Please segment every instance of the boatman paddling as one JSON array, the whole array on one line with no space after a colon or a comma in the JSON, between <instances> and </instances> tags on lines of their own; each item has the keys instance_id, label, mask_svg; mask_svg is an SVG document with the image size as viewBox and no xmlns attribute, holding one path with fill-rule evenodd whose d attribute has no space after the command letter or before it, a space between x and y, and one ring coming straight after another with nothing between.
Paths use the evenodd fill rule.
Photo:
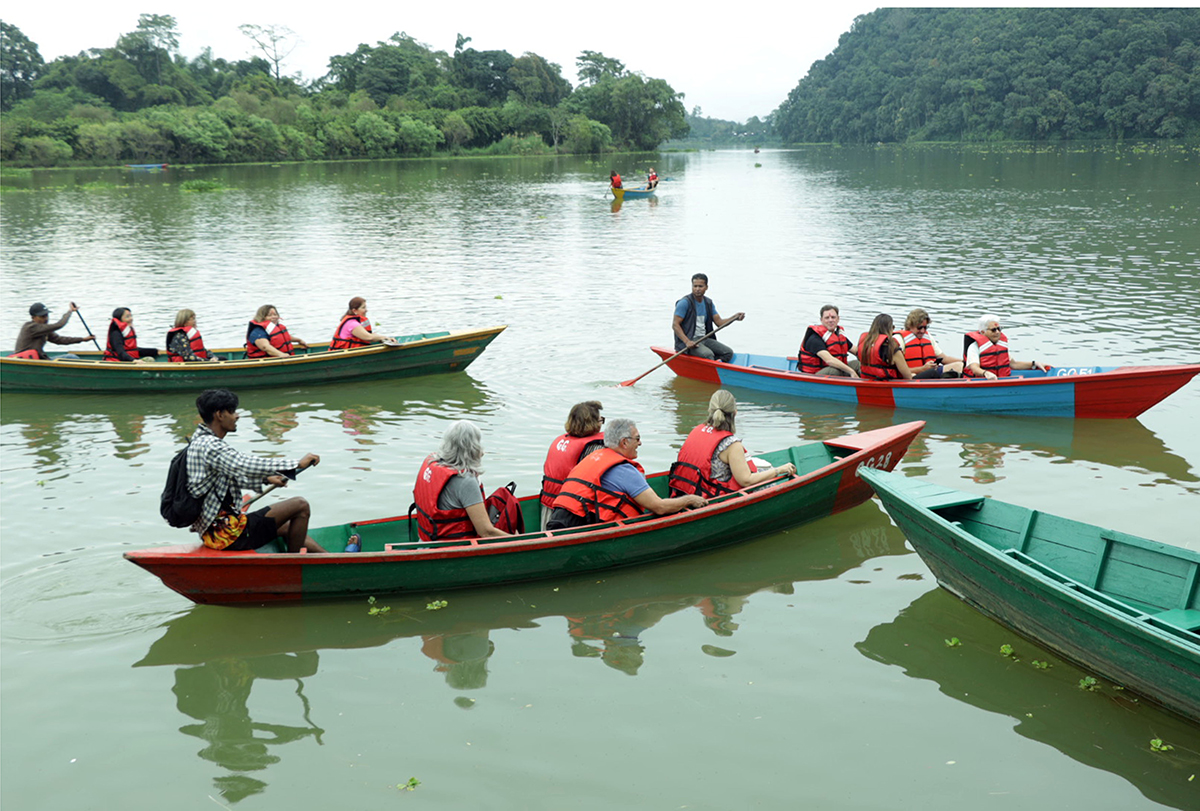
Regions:
<instances>
[{"instance_id":1,"label":"boatman paddling","mask_svg":"<svg viewBox=\"0 0 1200 811\"><path fill-rule=\"evenodd\" d=\"M72 314L78 310L73 303L69 305L66 314L54 324L49 323L50 310L42 303L38 302L29 307L30 321L22 326L17 339L14 353L9 357L17 357L35 359L48 359L43 347L47 341L62 345L86 342L94 339L94 334L79 338L60 336L56 331L65 327Z\"/></svg>"},{"instance_id":2,"label":"boatman paddling","mask_svg":"<svg viewBox=\"0 0 1200 811\"><path fill-rule=\"evenodd\" d=\"M259 491L264 483L279 486L286 486L285 472L301 470L319 463L318 455L309 453L300 459L258 457L240 452L225 442L226 435L237 430L239 398L227 389L210 389L201 393L195 402L202 422L191 438L187 454L188 489L195 498L203 498L202 513L190 529L199 534L204 545L218 550L235 551L256 549L279 537L284 539L290 553L305 550L311 553L326 552L307 533L310 516L310 504L303 497L293 497L269 507L243 514L240 507L243 488Z\"/></svg>"},{"instance_id":3,"label":"boatman paddling","mask_svg":"<svg viewBox=\"0 0 1200 811\"><path fill-rule=\"evenodd\" d=\"M708 287L708 277L703 273L695 273L692 278L692 293L676 302L672 324L675 337L675 352L687 349L687 354L710 360L716 360L727 363L732 360L734 350L712 337L706 337L717 328L745 318L744 312L739 312L727 319L718 315L714 302L705 295Z\"/></svg>"}]
</instances>

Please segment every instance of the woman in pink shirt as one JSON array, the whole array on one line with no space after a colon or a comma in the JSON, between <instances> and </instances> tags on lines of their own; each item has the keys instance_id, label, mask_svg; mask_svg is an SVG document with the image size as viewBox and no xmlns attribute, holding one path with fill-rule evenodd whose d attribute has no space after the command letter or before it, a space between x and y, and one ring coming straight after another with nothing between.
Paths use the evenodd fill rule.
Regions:
<instances>
[{"instance_id":1,"label":"woman in pink shirt","mask_svg":"<svg viewBox=\"0 0 1200 811\"><path fill-rule=\"evenodd\" d=\"M370 345L372 343L388 341L388 336L373 334L370 323L366 316L367 308L365 299L361 297L355 297L350 300L347 311L342 317L331 341L330 350L348 349Z\"/></svg>"}]
</instances>

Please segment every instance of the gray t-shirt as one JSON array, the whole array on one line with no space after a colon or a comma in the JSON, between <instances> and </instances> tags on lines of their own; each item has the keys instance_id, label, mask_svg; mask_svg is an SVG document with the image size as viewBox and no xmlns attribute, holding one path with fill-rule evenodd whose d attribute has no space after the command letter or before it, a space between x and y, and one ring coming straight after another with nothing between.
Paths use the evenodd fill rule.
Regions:
<instances>
[{"instance_id":1,"label":"gray t-shirt","mask_svg":"<svg viewBox=\"0 0 1200 811\"><path fill-rule=\"evenodd\" d=\"M484 501L478 477L469 474L459 473L448 480L438 497L438 509L445 510L465 508Z\"/></svg>"}]
</instances>

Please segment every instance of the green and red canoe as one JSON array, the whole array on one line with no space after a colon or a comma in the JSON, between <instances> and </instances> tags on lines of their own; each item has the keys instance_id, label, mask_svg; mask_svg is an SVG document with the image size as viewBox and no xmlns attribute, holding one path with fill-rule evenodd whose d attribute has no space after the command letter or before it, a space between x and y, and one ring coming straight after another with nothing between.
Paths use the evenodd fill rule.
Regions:
<instances>
[{"instance_id":1,"label":"green and red canoe","mask_svg":"<svg viewBox=\"0 0 1200 811\"><path fill-rule=\"evenodd\" d=\"M151 363L105 362L101 352L77 352L79 359L62 359L63 352L49 353L51 360L14 359L9 351L0 357L0 390L7 392L62 393L101 393L194 392L203 388L221 387L239 390L411 377L426 374L463 371L506 326L479 329L396 336L397 345L373 344L367 347L330 351L328 343L311 344L290 357L246 359L244 348L211 350L222 362L171 363L164 356Z\"/></svg>"},{"instance_id":2,"label":"green and red canoe","mask_svg":"<svg viewBox=\"0 0 1200 811\"><path fill-rule=\"evenodd\" d=\"M408 592L428 592L520 582L631 566L714 549L773 533L845 510L869 500L872 491L858 475L862 468L894 469L925 422L913 422L762 454L769 464L795 463L798 473L713 499L705 507L668 516L644 515L599 525L495 539L468 539L427 543L411 538L406 515L313 529L310 535L328 550L342 549L351 534L361 535L361 553L285 554L279 541L251 552L220 552L195 544L162 547L126 553L125 557L160 578L167 586L199 604L248 604ZM540 524L540 503L536 495L520 499L527 527ZM648 477L657 494L666 496L666 472Z\"/></svg>"}]
</instances>

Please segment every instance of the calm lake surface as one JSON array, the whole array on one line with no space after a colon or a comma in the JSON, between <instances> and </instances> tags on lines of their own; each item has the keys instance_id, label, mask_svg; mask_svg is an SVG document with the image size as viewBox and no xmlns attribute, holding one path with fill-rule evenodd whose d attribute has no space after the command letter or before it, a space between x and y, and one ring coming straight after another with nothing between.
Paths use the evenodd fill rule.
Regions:
<instances>
[{"instance_id":1,"label":"calm lake surface","mask_svg":"<svg viewBox=\"0 0 1200 811\"><path fill-rule=\"evenodd\" d=\"M0 422L0 805L13 809L303 808L592 809L1200 808L1200 729L1112 688L1079 690L1083 672L994 624L941 589L875 500L831 519L703 556L598 576L410 598L378 597L391 612L370 617L366 601L240 609L194 606L121 557L128 550L186 540L156 512L167 464L197 422L191 398L3 395ZM987 310L1000 314L1017 358L1053 363L1196 363L1200 288L1200 155L1195 149L1126 147L1090 150L816 149L581 159L448 160L194 169L145 174L100 170L10 176L0 203L0 333L11 342L35 300L61 313L70 299L101 334L114 306L131 306L142 342L160 346L178 308L194 308L209 346L236 345L259 304L275 303L295 335L325 341L351 296L364 295L378 329L395 334L502 324L510 326L465 373L399 382L241 393L246 414L233 441L246 451L323 457L289 492L312 501L315 526L406 512L417 467L451 421L470 417L484 430L488 487L516 480L519 495L537 491L543 454L575 401L600 398L608 415L638 420L647 470L664 470L704 411L712 388L659 370L629 389L615 386L656 364L650 344L669 345L671 308L701 270L722 313L748 315L721 335L736 350L790 355L823 303L835 302L854 337L879 313L926 307L948 348ZM928 425L899 469L947 485L1200 550L1200 385L1195 381L1136 420L1087 422L881 411L739 391L739 433L759 452L917 418ZM610 167L634 177L652 163L664 179L657 198L614 206L605 191ZM184 193L187 179L220 180L223 193ZM1152 754L1153 737L1176 748ZM75 319L63 334L86 334Z\"/></svg>"}]
</instances>

